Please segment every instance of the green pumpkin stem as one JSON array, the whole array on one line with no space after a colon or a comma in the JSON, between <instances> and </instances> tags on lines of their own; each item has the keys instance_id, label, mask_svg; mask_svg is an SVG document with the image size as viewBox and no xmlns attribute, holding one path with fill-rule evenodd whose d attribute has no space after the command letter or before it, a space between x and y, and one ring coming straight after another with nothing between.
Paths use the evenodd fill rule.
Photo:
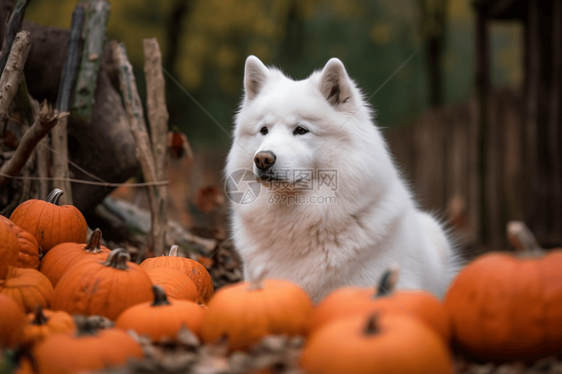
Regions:
<instances>
[{"instance_id":1,"label":"green pumpkin stem","mask_svg":"<svg viewBox=\"0 0 562 374\"><path fill-rule=\"evenodd\" d=\"M391 295L394 291L399 278L400 272L400 268L398 264L391 264L387 270L383 274L376 289L374 295L373 293L373 298L377 298Z\"/></svg>"},{"instance_id":2,"label":"green pumpkin stem","mask_svg":"<svg viewBox=\"0 0 562 374\"><path fill-rule=\"evenodd\" d=\"M372 313L369 317L363 331L365 335L374 335L378 333L379 333L380 329L378 322L379 317L377 313Z\"/></svg>"},{"instance_id":3,"label":"green pumpkin stem","mask_svg":"<svg viewBox=\"0 0 562 374\"><path fill-rule=\"evenodd\" d=\"M165 291L159 286L154 285L153 284L152 289L154 296L154 300L151 306L157 306L170 305L170 303L167 298Z\"/></svg>"},{"instance_id":4,"label":"green pumpkin stem","mask_svg":"<svg viewBox=\"0 0 562 374\"><path fill-rule=\"evenodd\" d=\"M98 228L96 229L95 229L91 236L89 241L85 247L83 248L86 252L95 254L97 253L101 253L101 244L102 234L101 230Z\"/></svg>"},{"instance_id":5,"label":"green pumpkin stem","mask_svg":"<svg viewBox=\"0 0 562 374\"><path fill-rule=\"evenodd\" d=\"M258 266L255 270L251 272L251 279L249 280L249 284L248 291L259 290L263 289L263 280L265 279L266 275L265 267L263 264Z\"/></svg>"},{"instance_id":6,"label":"green pumpkin stem","mask_svg":"<svg viewBox=\"0 0 562 374\"><path fill-rule=\"evenodd\" d=\"M172 257L178 257L178 252L179 246L177 245L172 245L170 250L169 252L169 256Z\"/></svg>"},{"instance_id":7,"label":"green pumpkin stem","mask_svg":"<svg viewBox=\"0 0 562 374\"><path fill-rule=\"evenodd\" d=\"M65 193L62 190L58 189L53 189L55 190L51 191L47 197L46 201L55 205L58 205L60 197Z\"/></svg>"},{"instance_id":8,"label":"green pumpkin stem","mask_svg":"<svg viewBox=\"0 0 562 374\"><path fill-rule=\"evenodd\" d=\"M31 324L36 325L43 325L47 323L48 319L44 314L41 306L37 304L35 307L34 312L34 318Z\"/></svg>"},{"instance_id":9,"label":"green pumpkin stem","mask_svg":"<svg viewBox=\"0 0 562 374\"><path fill-rule=\"evenodd\" d=\"M128 268L127 262L130 261L130 256L125 248L118 248L110 252L107 258L103 265L108 266L120 270L127 270Z\"/></svg>"}]
</instances>

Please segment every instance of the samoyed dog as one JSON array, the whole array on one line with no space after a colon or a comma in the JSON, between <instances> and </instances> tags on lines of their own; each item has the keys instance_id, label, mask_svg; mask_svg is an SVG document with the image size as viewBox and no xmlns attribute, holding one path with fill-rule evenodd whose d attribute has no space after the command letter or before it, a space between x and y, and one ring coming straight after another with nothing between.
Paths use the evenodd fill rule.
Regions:
<instances>
[{"instance_id":1,"label":"samoyed dog","mask_svg":"<svg viewBox=\"0 0 562 374\"><path fill-rule=\"evenodd\" d=\"M256 269L263 269L267 277L292 280L304 288L316 303L336 288L346 286L374 287L390 264L399 264L401 272L397 287L407 289L424 289L442 297L456 270L456 257L450 238L437 220L429 214L418 209L412 195L394 163L382 134L375 125L372 111L354 81L350 79L342 62L336 58L330 59L322 70L301 81L292 80L277 69L266 67L256 56L249 56L245 63L244 98L235 120L234 141L226 161L227 191L240 190L244 178L237 177L233 185L228 179L244 170L253 177L247 184L252 197L232 202L232 235L235 247L243 259L245 279L251 278Z\"/></svg>"}]
</instances>

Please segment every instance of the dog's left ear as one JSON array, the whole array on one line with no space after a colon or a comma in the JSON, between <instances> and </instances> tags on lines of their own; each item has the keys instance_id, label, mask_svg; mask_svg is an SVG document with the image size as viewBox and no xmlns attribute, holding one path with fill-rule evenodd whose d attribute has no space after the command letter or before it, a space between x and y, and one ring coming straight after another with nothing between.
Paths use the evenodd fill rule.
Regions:
<instances>
[{"instance_id":1,"label":"dog's left ear","mask_svg":"<svg viewBox=\"0 0 562 374\"><path fill-rule=\"evenodd\" d=\"M351 83L343 64L338 58L332 58L327 63L321 72L320 81L320 90L324 97L332 106L337 107L350 101L352 96Z\"/></svg>"},{"instance_id":2,"label":"dog's left ear","mask_svg":"<svg viewBox=\"0 0 562 374\"><path fill-rule=\"evenodd\" d=\"M245 73L244 82L246 97L249 101L256 97L263 87L269 75L269 71L267 67L255 56L251 55L246 59L245 69Z\"/></svg>"}]
</instances>

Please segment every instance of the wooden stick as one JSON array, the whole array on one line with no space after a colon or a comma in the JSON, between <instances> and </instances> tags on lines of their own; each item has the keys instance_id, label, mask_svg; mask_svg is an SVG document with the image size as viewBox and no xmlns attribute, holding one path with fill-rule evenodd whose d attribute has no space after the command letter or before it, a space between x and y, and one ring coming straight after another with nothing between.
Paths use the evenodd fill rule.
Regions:
<instances>
[{"instance_id":1,"label":"wooden stick","mask_svg":"<svg viewBox=\"0 0 562 374\"><path fill-rule=\"evenodd\" d=\"M14 155L10 160L3 164L0 170L0 187L13 179L8 176L17 176L17 175L25 164L38 143L59 121L59 120L68 116L68 112L59 113L44 101L40 108L39 117L33 125L24 135Z\"/></svg>"},{"instance_id":2,"label":"wooden stick","mask_svg":"<svg viewBox=\"0 0 562 374\"><path fill-rule=\"evenodd\" d=\"M77 116L86 122L90 121L95 102L94 98L97 84L100 61L105 39L106 28L109 16L110 8L110 4L105 0L92 0L87 3L86 18L86 22L84 26L84 46L76 83L76 87L72 111L72 116Z\"/></svg>"},{"instance_id":3,"label":"wooden stick","mask_svg":"<svg viewBox=\"0 0 562 374\"><path fill-rule=\"evenodd\" d=\"M167 160L168 114L165 97L165 82L161 68L162 57L158 43L156 39L143 39L145 61L144 70L146 79L147 95L147 109L151 132L152 149L156 168L156 177L158 181L162 181L167 180L168 165ZM167 185L155 187L155 198L156 198L152 220L152 239L153 251L156 256L160 255L164 252L167 221Z\"/></svg>"},{"instance_id":4,"label":"wooden stick","mask_svg":"<svg viewBox=\"0 0 562 374\"><path fill-rule=\"evenodd\" d=\"M80 42L85 13L85 8L84 4L80 3L76 6L72 16L70 38L68 43L64 66L59 87L56 107L61 112L67 112L69 107L71 94L77 71L81 50ZM51 145L53 149L57 150L58 154L53 156L53 177L66 179L70 178L68 162L67 118L64 118L57 127L53 129L51 140ZM55 183L66 193L63 198L63 204L72 204L72 191L70 181L64 181Z\"/></svg>"},{"instance_id":5,"label":"wooden stick","mask_svg":"<svg viewBox=\"0 0 562 374\"><path fill-rule=\"evenodd\" d=\"M25 63L27 59L31 45L30 33L26 31L21 31L16 36L4 70L0 79L0 136L3 136L5 125L9 116L9 112L10 106L16 94Z\"/></svg>"},{"instance_id":6,"label":"wooden stick","mask_svg":"<svg viewBox=\"0 0 562 374\"><path fill-rule=\"evenodd\" d=\"M0 71L3 71L6 65L8 58L9 52L11 51L16 35L21 31L23 19L26 11L27 6L31 0L18 0L10 17L7 24L7 28L1 53L0 60Z\"/></svg>"},{"instance_id":7,"label":"wooden stick","mask_svg":"<svg viewBox=\"0 0 562 374\"><path fill-rule=\"evenodd\" d=\"M130 126L136 145L136 154L142 169L144 177L147 182L154 182L158 180L157 175L152 148L144 119L142 104L138 92L135 79L132 68L127 56L126 50L123 44L112 41L111 46L114 61L118 69L120 86ZM147 187L149 200L151 209L152 222L157 221L157 207L156 188L152 186ZM144 258L144 252L146 248L140 248L139 259ZM154 244L153 235L150 235L149 246L153 248Z\"/></svg>"}]
</instances>

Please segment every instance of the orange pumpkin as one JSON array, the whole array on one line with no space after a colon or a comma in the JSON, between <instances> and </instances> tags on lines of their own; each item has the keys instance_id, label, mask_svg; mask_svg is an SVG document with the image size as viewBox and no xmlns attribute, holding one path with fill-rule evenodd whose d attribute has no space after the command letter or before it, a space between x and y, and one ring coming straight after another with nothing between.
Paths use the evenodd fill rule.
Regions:
<instances>
[{"instance_id":1,"label":"orange pumpkin","mask_svg":"<svg viewBox=\"0 0 562 374\"><path fill-rule=\"evenodd\" d=\"M162 287L168 297L180 300L188 300L201 303L205 302L197 290L190 278L186 275L178 270L170 268L152 268L146 272L151 280L153 285L156 285Z\"/></svg>"},{"instance_id":2,"label":"orange pumpkin","mask_svg":"<svg viewBox=\"0 0 562 374\"><path fill-rule=\"evenodd\" d=\"M146 272L137 265L129 261L130 257L125 249L120 248L112 251L104 262L85 259L75 264L65 273L56 286L52 306L52 310L63 310L71 314L98 315L114 320L126 309L136 304L153 300L152 284Z\"/></svg>"},{"instance_id":3,"label":"orange pumpkin","mask_svg":"<svg viewBox=\"0 0 562 374\"><path fill-rule=\"evenodd\" d=\"M69 374L99 371L107 368L124 366L130 358L141 359L143 355L140 345L128 334L124 331L119 329L105 329L94 335L55 334L47 338L42 342L36 345L32 351L39 374Z\"/></svg>"},{"instance_id":4,"label":"orange pumpkin","mask_svg":"<svg viewBox=\"0 0 562 374\"><path fill-rule=\"evenodd\" d=\"M380 314L396 314L418 319L434 329L447 343L450 339L451 322L443 304L433 295L424 291L417 291L403 290L393 291L398 278L399 269L395 267L386 272L381 279L380 285L374 289L370 288L348 287L339 289L326 296L316 307L308 323L308 334L336 320L354 315L376 312Z\"/></svg>"},{"instance_id":5,"label":"orange pumpkin","mask_svg":"<svg viewBox=\"0 0 562 374\"><path fill-rule=\"evenodd\" d=\"M63 192L58 189L54 189L49 195L46 201L34 199L29 200L19 205L10 216L10 220L18 226L32 234L35 238L45 254L57 244L68 242L85 243L87 238L87 224L81 212L75 207L70 205L58 206L58 201Z\"/></svg>"},{"instance_id":6,"label":"orange pumpkin","mask_svg":"<svg viewBox=\"0 0 562 374\"><path fill-rule=\"evenodd\" d=\"M53 298L53 288L49 280L41 273L34 269L30 269L10 267L5 280L0 280L0 293L11 297L20 307L26 313L30 313L35 310L35 306L38 305L44 308L48 308Z\"/></svg>"},{"instance_id":7,"label":"orange pumpkin","mask_svg":"<svg viewBox=\"0 0 562 374\"><path fill-rule=\"evenodd\" d=\"M30 323L23 329L23 338L24 344L29 345L37 344L49 336L58 333L67 333L74 332L76 328L74 321L70 315L65 312L60 311L44 310L38 305L33 313L28 314L28 319Z\"/></svg>"},{"instance_id":8,"label":"orange pumpkin","mask_svg":"<svg viewBox=\"0 0 562 374\"><path fill-rule=\"evenodd\" d=\"M409 317L388 314L384 316L363 315L353 316L339 320L327 325L313 333L303 351L300 363L305 372L309 374L346 374L350 373L359 374L393 373L424 374L451 374L453 370L450 353L447 347L437 335L427 326Z\"/></svg>"},{"instance_id":9,"label":"orange pumpkin","mask_svg":"<svg viewBox=\"0 0 562 374\"><path fill-rule=\"evenodd\" d=\"M451 316L454 340L466 355L482 359L498 361L518 359L531 359L552 354L562 349L562 276L562 250L555 250L540 258L519 259L508 254L494 253L483 255L465 267L453 282L445 299L445 306Z\"/></svg>"},{"instance_id":10,"label":"orange pumpkin","mask_svg":"<svg viewBox=\"0 0 562 374\"><path fill-rule=\"evenodd\" d=\"M145 271L158 267L163 267L172 268L180 271L187 275L192 281L205 302L208 302L213 294L214 290L212 279L210 275L203 265L194 260L178 256L178 246L175 245L170 248L169 256L163 256L146 259L140 265Z\"/></svg>"},{"instance_id":11,"label":"orange pumpkin","mask_svg":"<svg viewBox=\"0 0 562 374\"><path fill-rule=\"evenodd\" d=\"M306 322L313 309L313 304L306 292L297 285L289 281L284 280L268 279L261 281L262 276L256 277L252 282L242 282L221 288L210 301L203 321L202 332L202 340L206 343L214 343L220 338L226 335L231 350L245 349L269 334L284 334L289 336L304 335L306 328Z\"/></svg>"},{"instance_id":12,"label":"orange pumpkin","mask_svg":"<svg viewBox=\"0 0 562 374\"><path fill-rule=\"evenodd\" d=\"M27 322L25 315L18 304L8 296L0 294L0 349L16 347L22 340L22 335L23 329Z\"/></svg>"},{"instance_id":13,"label":"orange pumpkin","mask_svg":"<svg viewBox=\"0 0 562 374\"><path fill-rule=\"evenodd\" d=\"M127 309L118 317L115 323L115 327L125 330L133 330L140 335L145 335L150 337L154 341L158 342L169 339L174 341L182 327L185 326L191 330L196 336L201 337L201 327L205 311L204 306L195 303L191 301L179 300L168 300L163 289L157 286L153 286L154 297L154 301L146 303L138 304Z\"/></svg>"},{"instance_id":14,"label":"orange pumpkin","mask_svg":"<svg viewBox=\"0 0 562 374\"><path fill-rule=\"evenodd\" d=\"M3 216L0 216L0 220L7 224L9 226L16 236L19 244L19 249L18 260L15 266L25 268L32 268L37 269L40 262L39 255L41 251L35 238L35 237L15 224L7 218Z\"/></svg>"},{"instance_id":15,"label":"orange pumpkin","mask_svg":"<svg viewBox=\"0 0 562 374\"><path fill-rule=\"evenodd\" d=\"M107 248L101 245L102 234L100 229L96 229L92 234L88 244L68 243L61 243L52 248L44 257L41 262L40 271L45 274L52 284L54 288L62 276L72 265L83 259L104 261L111 251Z\"/></svg>"},{"instance_id":16,"label":"orange pumpkin","mask_svg":"<svg viewBox=\"0 0 562 374\"><path fill-rule=\"evenodd\" d=\"M18 255L20 248L17 237L12 230L9 225L4 222L0 222L0 279L4 279L7 274L9 266L16 266L18 261Z\"/></svg>"}]
</instances>

